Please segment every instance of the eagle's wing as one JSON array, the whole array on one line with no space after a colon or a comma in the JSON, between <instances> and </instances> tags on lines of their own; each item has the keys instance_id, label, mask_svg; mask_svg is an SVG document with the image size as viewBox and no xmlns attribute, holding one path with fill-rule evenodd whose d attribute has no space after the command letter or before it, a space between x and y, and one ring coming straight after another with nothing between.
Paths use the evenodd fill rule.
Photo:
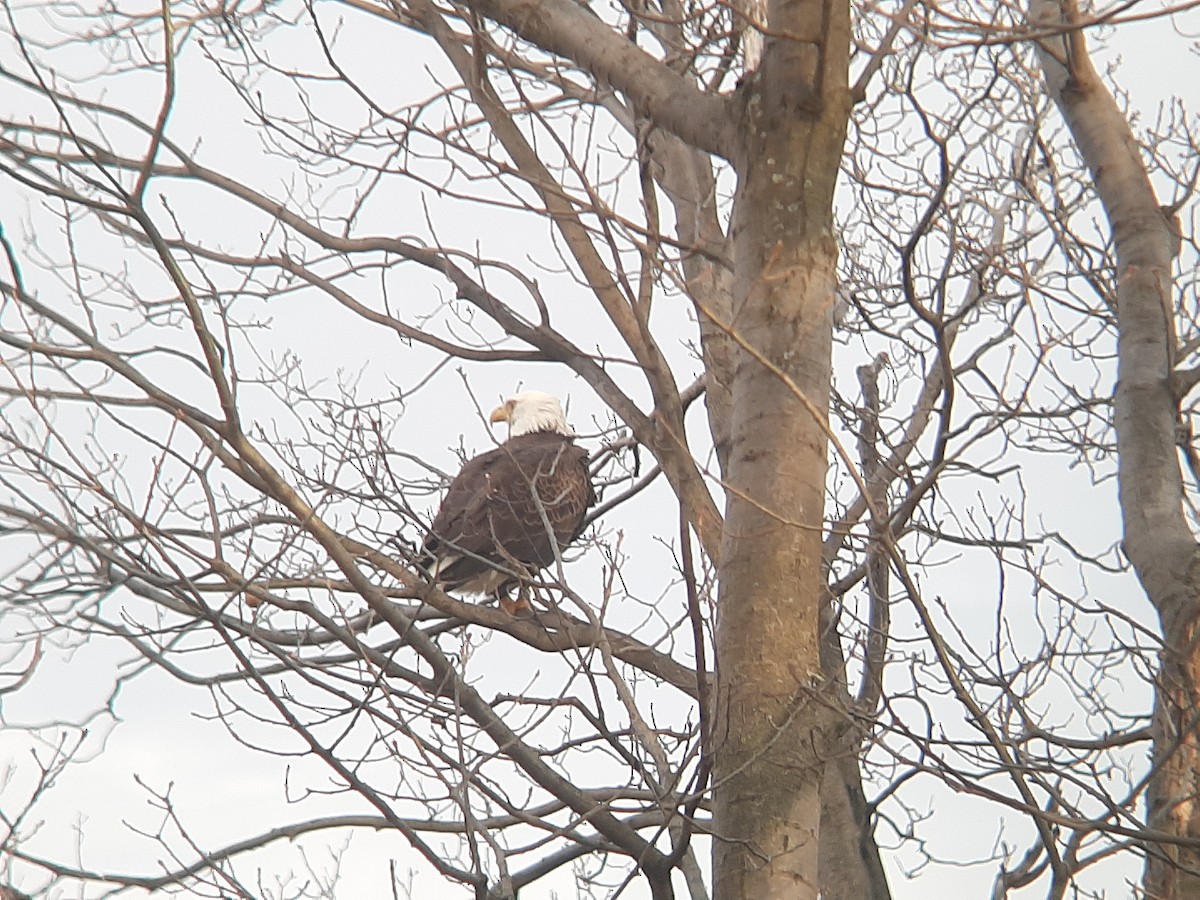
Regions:
<instances>
[{"instance_id":1,"label":"eagle's wing","mask_svg":"<svg viewBox=\"0 0 1200 900\"><path fill-rule=\"evenodd\" d=\"M447 587L458 588L493 570L496 562L495 543L487 533L487 510L493 479L491 471L501 459L501 447L470 459L452 481L430 527L430 532L424 542L427 565L434 580ZM485 592L482 587L471 592Z\"/></svg>"}]
</instances>

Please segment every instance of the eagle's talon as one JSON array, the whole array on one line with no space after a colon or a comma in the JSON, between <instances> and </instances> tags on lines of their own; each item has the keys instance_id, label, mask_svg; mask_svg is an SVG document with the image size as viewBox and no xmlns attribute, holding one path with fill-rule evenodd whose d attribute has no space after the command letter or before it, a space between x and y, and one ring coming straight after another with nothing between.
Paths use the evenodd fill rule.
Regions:
<instances>
[{"instance_id":1,"label":"eagle's talon","mask_svg":"<svg viewBox=\"0 0 1200 900\"><path fill-rule=\"evenodd\" d=\"M527 619L536 618L536 612L522 589L515 599L502 595L498 598L500 608L514 618Z\"/></svg>"},{"instance_id":2,"label":"eagle's talon","mask_svg":"<svg viewBox=\"0 0 1200 900\"><path fill-rule=\"evenodd\" d=\"M513 618L524 620L532 620L537 618L537 612L532 606L527 603L521 605L518 603L511 608L506 610Z\"/></svg>"}]
</instances>

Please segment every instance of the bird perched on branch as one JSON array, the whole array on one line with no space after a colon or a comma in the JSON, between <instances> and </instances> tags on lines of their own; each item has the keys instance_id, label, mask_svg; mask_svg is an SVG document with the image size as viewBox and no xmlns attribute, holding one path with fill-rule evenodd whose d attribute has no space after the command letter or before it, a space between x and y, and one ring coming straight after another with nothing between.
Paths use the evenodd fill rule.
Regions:
<instances>
[{"instance_id":1,"label":"bird perched on branch","mask_svg":"<svg viewBox=\"0 0 1200 900\"><path fill-rule=\"evenodd\" d=\"M574 433L567 423L558 399L548 393L528 391L511 396L489 416L492 423L508 422L509 438L501 445L468 461L451 483L423 544L423 562L432 580L444 589L495 596L503 609L513 615L533 615L525 585L536 571L554 563L558 554L582 533L587 510L596 500L587 465L588 453L574 444ZM508 594L517 585L519 594L514 601Z\"/></svg>"}]
</instances>

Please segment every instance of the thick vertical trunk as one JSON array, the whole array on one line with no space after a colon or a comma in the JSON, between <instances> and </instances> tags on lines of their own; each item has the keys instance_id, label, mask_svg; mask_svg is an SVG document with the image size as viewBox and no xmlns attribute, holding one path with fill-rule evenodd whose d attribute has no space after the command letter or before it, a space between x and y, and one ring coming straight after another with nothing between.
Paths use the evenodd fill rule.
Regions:
<instances>
[{"instance_id":1,"label":"thick vertical trunk","mask_svg":"<svg viewBox=\"0 0 1200 900\"><path fill-rule=\"evenodd\" d=\"M735 369L729 481L730 491L722 549L717 647L719 695L713 743L716 810L715 897L720 898L816 897L821 778L830 743L828 709L822 704L817 619L821 587L820 544L826 457L824 422L815 418L777 374L744 350ZM805 246L805 252L779 261L779 270L753 287L734 324L740 338L789 375L799 389L823 407L829 379L829 317L821 305L832 289L833 246L823 251Z\"/></svg>"},{"instance_id":2,"label":"thick vertical trunk","mask_svg":"<svg viewBox=\"0 0 1200 900\"><path fill-rule=\"evenodd\" d=\"M1160 900L1200 897L1200 855L1193 845L1200 837L1200 740L1196 716L1200 705L1200 556L1183 510L1183 485L1176 446L1178 415L1171 377L1176 349L1170 267L1175 242L1169 222L1159 207L1136 142L1125 119L1090 62L1082 31L1041 42L1039 53L1050 94L1057 103L1088 166L1112 228L1117 258L1118 380L1114 400L1114 424L1117 434L1119 495L1123 521L1124 549L1160 619L1164 639L1155 707L1153 769L1148 791L1148 828L1181 840L1146 840L1145 896ZM1070 27L1075 6L1052 0L1032 0L1031 19L1039 26Z\"/></svg>"},{"instance_id":3,"label":"thick vertical trunk","mask_svg":"<svg viewBox=\"0 0 1200 900\"><path fill-rule=\"evenodd\" d=\"M1200 838L1200 740L1198 734L1197 712L1200 708L1200 640L1195 613L1180 619L1177 627L1164 629L1166 638L1156 696L1153 761L1157 769L1148 790L1148 825L1155 830L1194 841ZM1144 878L1145 896L1150 900L1191 900L1200 896L1200 856L1195 847L1163 842L1149 845ZM1189 575L1194 587L1195 571Z\"/></svg>"},{"instance_id":4,"label":"thick vertical trunk","mask_svg":"<svg viewBox=\"0 0 1200 900\"><path fill-rule=\"evenodd\" d=\"M720 562L720 603L717 633L718 693L714 733L714 895L719 900L816 897L821 809L820 788L826 760L837 751L843 721L827 702L820 674L818 614L822 587L821 542L826 464L826 412L830 383L831 313L836 255L831 208L847 120L848 5L807 1L772 3L769 15L772 37L758 72L744 86L743 150L738 161L737 223L734 244L736 278L733 316L728 325L739 348L730 386L732 409L726 482L728 500Z\"/></svg>"}]
</instances>

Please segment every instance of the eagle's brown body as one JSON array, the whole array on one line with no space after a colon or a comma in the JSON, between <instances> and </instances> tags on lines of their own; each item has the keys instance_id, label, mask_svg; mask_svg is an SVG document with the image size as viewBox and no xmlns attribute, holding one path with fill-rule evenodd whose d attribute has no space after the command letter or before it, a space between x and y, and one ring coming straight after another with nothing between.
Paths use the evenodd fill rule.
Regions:
<instances>
[{"instance_id":1,"label":"eagle's brown body","mask_svg":"<svg viewBox=\"0 0 1200 900\"><path fill-rule=\"evenodd\" d=\"M573 436L555 431L536 431L515 436L495 449L470 459L452 482L435 517L424 545L434 580L445 588L469 593L494 594L506 600L505 591L534 572L554 563L557 554L582 533L587 509L596 501L587 466L587 452L573 443ZM529 609L527 601L504 605L511 612Z\"/></svg>"}]
</instances>

